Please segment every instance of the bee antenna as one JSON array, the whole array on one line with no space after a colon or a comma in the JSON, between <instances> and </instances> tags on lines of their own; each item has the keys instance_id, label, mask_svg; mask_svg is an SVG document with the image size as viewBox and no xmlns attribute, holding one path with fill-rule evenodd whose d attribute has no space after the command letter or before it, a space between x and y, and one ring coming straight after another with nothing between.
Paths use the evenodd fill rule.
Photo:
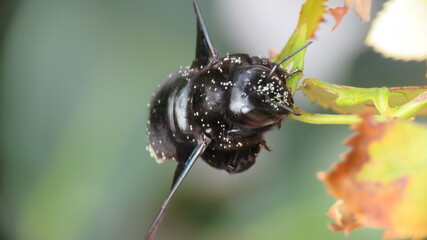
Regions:
<instances>
[{"instance_id":1,"label":"bee antenna","mask_svg":"<svg viewBox=\"0 0 427 240\"><path fill-rule=\"evenodd\" d=\"M289 59L295 55L309 46L312 42L313 41L309 41L308 43L303 46L299 48L282 59L272 68L267 78L268 79L272 76L279 66L285 61Z\"/></svg>"},{"instance_id":2,"label":"bee antenna","mask_svg":"<svg viewBox=\"0 0 427 240\"><path fill-rule=\"evenodd\" d=\"M283 104L277 103L279 107L280 107L288 111L288 112L297 116L300 116L301 114L302 113L298 112L291 107L288 106Z\"/></svg>"}]
</instances>

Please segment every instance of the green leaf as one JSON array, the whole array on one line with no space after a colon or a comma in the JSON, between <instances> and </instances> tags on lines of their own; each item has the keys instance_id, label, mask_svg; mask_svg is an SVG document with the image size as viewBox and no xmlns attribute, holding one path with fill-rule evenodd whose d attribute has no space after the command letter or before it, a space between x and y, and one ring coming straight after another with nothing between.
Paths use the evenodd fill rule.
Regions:
<instances>
[{"instance_id":1,"label":"green leaf","mask_svg":"<svg viewBox=\"0 0 427 240\"><path fill-rule=\"evenodd\" d=\"M284 58L305 44L306 44L307 34L307 25L303 23L292 35L284 48L274 61L277 62ZM292 69L298 69L302 71L304 67L304 59L306 48L299 53L282 63L282 68L287 69L290 63L292 65ZM302 73L296 73L289 79L287 79L287 85L290 89L292 94L294 95L297 89L298 83L302 76Z\"/></svg>"},{"instance_id":2,"label":"green leaf","mask_svg":"<svg viewBox=\"0 0 427 240\"><path fill-rule=\"evenodd\" d=\"M298 23L298 26L302 26L303 24L307 24L307 33L308 39L314 38L315 34L315 32L319 27L319 23L324 22L323 15L327 12L325 7L324 4L327 0L308 0L303 4Z\"/></svg>"},{"instance_id":3,"label":"green leaf","mask_svg":"<svg viewBox=\"0 0 427 240\"><path fill-rule=\"evenodd\" d=\"M307 40L314 37L315 32L318 28L319 24L324 21L322 16L326 11L324 4L325 0L307 0L303 5L300 14L299 20L294 32L283 49L273 60L276 63L307 43ZM289 71L296 69L303 71L304 67L304 58L306 49L302 50L302 51L286 61L282 63L282 68L287 69L289 65L293 68ZM302 73L295 73L291 78L287 80L287 85L290 89L292 94L294 95L296 91L298 83L302 76Z\"/></svg>"},{"instance_id":4,"label":"green leaf","mask_svg":"<svg viewBox=\"0 0 427 240\"><path fill-rule=\"evenodd\" d=\"M427 86L410 87L382 88L359 88L347 86L331 84L317 80L312 78L304 79L301 89L304 94L311 102L315 102L326 109L330 108L338 113L351 114L359 113L367 109L371 109L376 113L384 116L407 117L418 115L423 115L427 114Z\"/></svg>"}]
</instances>

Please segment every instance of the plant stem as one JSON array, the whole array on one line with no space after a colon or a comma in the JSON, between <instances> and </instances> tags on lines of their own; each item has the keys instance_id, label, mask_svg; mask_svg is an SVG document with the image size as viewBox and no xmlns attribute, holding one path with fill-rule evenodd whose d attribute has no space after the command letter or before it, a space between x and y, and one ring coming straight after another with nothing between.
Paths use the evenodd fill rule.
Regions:
<instances>
[{"instance_id":1,"label":"plant stem","mask_svg":"<svg viewBox=\"0 0 427 240\"><path fill-rule=\"evenodd\" d=\"M289 118L306 123L313 124L346 124L348 125L355 124L359 123L362 119L357 115L346 115L342 114L338 115L334 114L318 114L308 113L298 109L297 111L301 113L301 115L299 116L293 115L289 115ZM376 114L375 119L379 121L384 121L384 117Z\"/></svg>"},{"instance_id":2,"label":"plant stem","mask_svg":"<svg viewBox=\"0 0 427 240\"><path fill-rule=\"evenodd\" d=\"M394 117L404 118L408 118L415 115L418 111L427 106L427 91L425 91L407 103L398 107L397 108L393 113Z\"/></svg>"}]
</instances>

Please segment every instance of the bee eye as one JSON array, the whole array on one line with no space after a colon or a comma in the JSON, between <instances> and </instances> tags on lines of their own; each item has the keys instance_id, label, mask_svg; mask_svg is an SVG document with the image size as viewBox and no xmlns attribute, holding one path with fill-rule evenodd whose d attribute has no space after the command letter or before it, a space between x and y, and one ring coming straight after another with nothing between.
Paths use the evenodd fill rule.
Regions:
<instances>
[{"instance_id":1,"label":"bee eye","mask_svg":"<svg viewBox=\"0 0 427 240\"><path fill-rule=\"evenodd\" d=\"M277 122L280 118L279 116L273 113L259 109L254 109L245 114L245 116L246 122L245 127L250 128L258 128L273 124Z\"/></svg>"}]
</instances>

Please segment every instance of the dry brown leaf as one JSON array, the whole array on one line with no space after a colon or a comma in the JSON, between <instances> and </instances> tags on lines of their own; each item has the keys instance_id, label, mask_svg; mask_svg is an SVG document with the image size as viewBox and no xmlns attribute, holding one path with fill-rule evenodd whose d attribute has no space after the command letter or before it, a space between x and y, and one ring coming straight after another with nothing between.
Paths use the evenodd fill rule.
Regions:
<instances>
[{"instance_id":1,"label":"dry brown leaf","mask_svg":"<svg viewBox=\"0 0 427 240\"><path fill-rule=\"evenodd\" d=\"M338 199L338 203L330 210L329 214L337 223L331 225L333 230L342 230L348 232L357 227L385 228L384 238L408 238L421 239L427 237L427 154L425 150L427 139L427 127L402 119L395 119L381 123L375 121L372 114L364 113L362 117L364 121L352 127L358 133L346 141L346 145L350 146L352 150L344 156L344 160L334 165L329 172L320 174L320 178L326 185L330 194Z\"/></svg>"}]
</instances>

